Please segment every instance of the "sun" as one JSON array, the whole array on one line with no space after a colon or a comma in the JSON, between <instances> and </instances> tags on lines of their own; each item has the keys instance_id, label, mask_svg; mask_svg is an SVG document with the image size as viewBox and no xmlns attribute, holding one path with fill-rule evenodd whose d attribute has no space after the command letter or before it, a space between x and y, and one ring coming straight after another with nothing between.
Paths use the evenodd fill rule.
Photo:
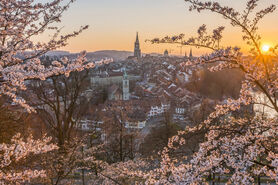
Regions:
<instances>
[{"instance_id":1,"label":"sun","mask_svg":"<svg viewBox=\"0 0 278 185\"><path fill-rule=\"evenodd\" d=\"M262 51L264 52L268 52L270 48L271 47L267 44L264 44L262 47Z\"/></svg>"}]
</instances>

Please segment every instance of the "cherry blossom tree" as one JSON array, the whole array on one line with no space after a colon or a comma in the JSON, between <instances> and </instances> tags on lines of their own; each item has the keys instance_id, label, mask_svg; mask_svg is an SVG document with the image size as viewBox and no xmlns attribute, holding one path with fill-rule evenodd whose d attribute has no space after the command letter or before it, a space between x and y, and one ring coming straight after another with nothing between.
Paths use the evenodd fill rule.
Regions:
<instances>
[{"instance_id":1,"label":"cherry blossom tree","mask_svg":"<svg viewBox=\"0 0 278 185\"><path fill-rule=\"evenodd\" d=\"M45 64L41 62L40 57L49 51L58 49L66 45L69 39L75 37L88 28L88 26L83 26L78 30L65 35L61 35L61 28L57 26L60 21L63 14L75 0L50 0L43 3L39 3L34 0L0 0L0 96L9 97L13 102L22 106L29 112L36 111L18 94L22 90L26 90L26 81L32 79L37 79L44 80L51 76L64 74L68 77L71 71L80 71L86 68L93 68L96 64L100 65L103 63L110 62L110 60L105 60L97 62L90 62L85 59L86 52L82 52L75 60L68 60L66 57L59 61L54 61L50 64ZM11 144L0 144L0 151L1 164L0 173L0 183L15 182L22 182L29 181L33 178L45 176L44 171L25 170L17 171L10 167L10 164L25 158L28 154L41 154L55 149L54 145L49 144L50 138L35 141L31 137L26 140L22 139L18 134L11 140ZM36 37L45 33L52 34L51 38L47 42L37 41Z\"/></svg>"},{"instance_id":2,"label":"cherry blossom tree","mask_svg":"<svg viewBox=\"0 0 278 185\"><path fill-rule=\"evenodd\" d=\"M66 45L69 39L78 35L84 30L88 28L88 26L83 26L77 31L64 35L60 35L61 29L55 25L60 22L62 13L66 11L74 0L64 1L66 0L52 0L46 3L37 3L33 0L25 0L21 1L15 0L1 0L0 3L0 41L1 45L0 52L0 68L1 72L0 76L1 80L1 95L4 94L12 98L13 102L20 104L29 110L33 110L23 99L16 94L17 90L22 90L26 89L24 82L28 79L39 79L43 80L50 76L61 74L68 76L71 71L79 71L85 68L90 68L94 66L94 63L90 63L86 61L84 52L75 60L69 60L65 59L59 62L55 61L47 67L41 63L39 57L43 55L49 51L57 49ZM35 42L35 37L45 33L53 33L53 35L48 42Z\"/></svg>"},{"instance_id":3,"label":"cherry blossom tree","mask_svg":"<svg viewBox=\"0 0 278 185\"><path fill-rule=\"evenodd\" d=\"M123 162L134 158L137 152L136 143L138 135L136 130L132 130L126 127L126 123L130 120L129 116L133 113L134 109L130 103L122 102L124 101L115 102L109 103L105 105L105 111L101 113L101 117L104 122L102 128L102 130L105 135L103 143L105 143L103 147L105 151L104 155L106 159L106 161L110 163Z\"/></svg>"},{"instance_id":4,"label":"cherry blossom tree","mask_svg":"<svg viewBox=\"0 0 278 185\"><path fill-rule=\"evenodd\" d=\"M242 38L250 48L249 56L244 56L239 47L225 46L221 44L224 27L220 27L213 30L212 34L208 34L206 25L202 25L198 30L198 36L187 39L184 38L184 34L160 39L157 38L152 40L153 43L169 43L186 45L210 49L212 52L185 63L183 65L207 65L211 71L221 71L227 69L240 69L245 75L242 85L239 98L235 99L228 98L225 102L215 107L215 111L209 115L205 121L197 126L188 128L170 139L167 147L162 152L162 161L159 168L151 171L147 175L147 184L201 184L208 181L211 174L216 174L229 183L240 184L252 184L257 180L259 183L261 175L278 183L278 158L277 145L278 140L277 136L278 122L277 118L278 108L277 100L278 86L278 70L276 54L277 46L273 47L270 51L272 53L264 53L261 49L261 37L258 32L258 25L265 16L275 11L277 6L271 5L264 9L257 11L260 0L248 0L246 4L246 9L240 12L231 7L223 6L217 2L196 0L185 0L190 6L190 11L195 11L199 12L208 11L218 14L231 23L231 26L238 28L242 31ZM190 141L184 139L183 135L190 132L196 133L200 130L206 130L205 141L199 145L199 150L191 156L184 156L177 158L173 157L173 153L181 151L180 148ZM264 116L257 111L249 114L241 114L243 111L257 104L268 107L272 112L272 117ZM254 94L259 94L266 98L268 102L261 102L259 97Z\"/></svg>"},{"instance_id":5,"label":"cherry blossom tree","mask_svg":"<svg viewBox=\"0 0 278 185\"><path fill-rule=\"evenodd\" d=\"M0 184L6 184L11 182L15 183L19 183L29 181L35 178L45 178L45 171L43 170L19 169L13 167L18 161L23 160L30 154L42 154L58 148L55 144L51 144L51 137L45 137L41 140L34 140L31 135L25 140L18 134L11 139L11 144L0 144L0 157L1 161L0 164L1 168L0 173Z\"/></svg>"}]
</instances>

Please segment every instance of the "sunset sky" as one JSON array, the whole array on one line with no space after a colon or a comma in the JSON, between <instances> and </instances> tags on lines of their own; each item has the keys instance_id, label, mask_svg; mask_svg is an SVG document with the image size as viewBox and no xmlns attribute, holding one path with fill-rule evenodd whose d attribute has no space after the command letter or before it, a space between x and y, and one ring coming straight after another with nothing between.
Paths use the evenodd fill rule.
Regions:
<instances>
[{"instance_id":1,"label":"sunset sky","mask_svg":"<svg viewBox=\"0 0 278 185\"><path fill-rule=\"evenodd\" d=\"M230 28L228 20L223 20L221 16L213 14L209 12L197 13L188 11L188 5L182 0L77 0L64 15L60 26L64 26L63 32L68 32L76 30L81 26L87 24L91 27L76 38L72 39L67 47L61 49L73 52L78 52L82 50L92 51L101 50L122 50L133 51L136 32L138 30L140 39L142 52L147 53L156 52L161 53L166 49L170 50L172 54L179 54L180 50L177 46L163 45L153 45L144 41L147 39L151 39L155 37L162 37L168 35L183 33L188 37L194 35L199 26L205 23L210 30L221 25L227 26L224 33L225 37L223 41L226 45L234 45L241 46L246 49L241 40L241 31L237 28ZM264 18L264 21L260 25L260 32L262 36L262 41L271 45L278 43L278 31L277 27L278 11ZM221 3L234 7L241 10L245 7L245 0L220 0ZM277 3L277 0L263 0L259 7L263 8L273 3ZM193 48L193 52L198 55L205 52ZM184 47L182 53L187 52L188 54L190 48ZM45 35L42 39L46 39Z\"/></svg>"}]
</instances>

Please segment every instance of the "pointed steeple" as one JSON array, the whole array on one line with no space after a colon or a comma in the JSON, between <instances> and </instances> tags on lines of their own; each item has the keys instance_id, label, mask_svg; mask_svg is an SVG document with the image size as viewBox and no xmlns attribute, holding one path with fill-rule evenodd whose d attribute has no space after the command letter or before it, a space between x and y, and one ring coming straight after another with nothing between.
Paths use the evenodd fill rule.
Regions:
<instances>
[{"instance_id":1,"label":"pointed steeple","mask_svg":"<svg viewBox=\"0 0 278 185\"><path fill-rule=\"evenodd\" d=\"M139 42L139 39L138 32L136 32L136 42L140 43Z\"/></svg>"},{"instance_id":2,"label":"pointed steeple","mask_svg":"<svg viewBox=\"0 0 278 185\"><path fill-rule=\"evenodd\" d=\"M139 40L138 31L136 34L136 38L134 50L134 56L138 59L142 58L141 57L141 53Z\"/></svg>"},{"instance_id":3,"label":"pointed steeple","mask_svg":"<svg viewBox=\"0 0 278 185\"><path fill-rule=\"evenodd\" d=\"M189 57L192 58L193 58L192 49L191 47Z\"/></svg>"}]
</instances>

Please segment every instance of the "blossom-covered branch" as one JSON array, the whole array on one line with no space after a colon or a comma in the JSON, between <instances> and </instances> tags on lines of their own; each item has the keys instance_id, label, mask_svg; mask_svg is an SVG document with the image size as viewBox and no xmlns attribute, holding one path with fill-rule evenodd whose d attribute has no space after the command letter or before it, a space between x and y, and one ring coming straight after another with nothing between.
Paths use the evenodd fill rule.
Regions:
<instances>
[{"instance_id":1,"label":"blossom-covered branch","mask_svg":"<svg viewBox=\"0 0 278 185\"><path fill-rule=\"evenodd\" d=\"M203 25L199 27L198 32L198 36L196 37L192 37L186 40L184 39L185 35L183 34L172 36L171 37L167 36L161 39L157 38L151 40L147 40L154 44L154 43L159 44L159 43L178 44L190 46L193 46L199 48L204 47L202 48L207 48L212 50L216 50L220 48L220 43L222 38L222 34L224 30L224 27L219 27L213 30L212 34L207 34L207 29L206 25Z\"/></svg>"},{"instance_id":2,"label":"blossom-covered branch","mask_svg":"<svg viewBox=\"0 0 278 185\"><path fill-rule=\"evenodd\" d=\"M41 140L34 140L30 135L26 140L22 139L21 135L17 133L12 139L10 144L0 144L0 160L1 158L0 167L0 184L4 184L10 182L14 182L20 183L28 181L32 179L41 177L41 178L45 177L45 170L31 170L27 169L19 170L15 170L11 165L15 164L21 160L24 160L28 155L33 154L37 155L38 154L42 154L57 149L56 145L50 143L52 139L49 137L45 137Z\"/></svg>"},{"instance_id":3,"label":"blossom-covered branch","mask_svg":"<svg viewBox=\"0 0 278 185\"><path fill-rule=\"evenodd\" d=\"M188 40L191 42L183 42L184 36L176 37L166 37L162 39L155 39L151 41L154 43L175 43L187 45L192 45L212 49L212 53L198 57L181 65L204 65L212 71L220 71L235 68L240 69L245 76L238 99L234 99L228 98L223 102L215 107L215 111L211 113L205 121L197 126L189 127L170 139L167 147L162 152L162 160L160 167L146 174L147 183L168 184L201 184L209 180L211 174L218 175L219 178L228 179L227 183L242 184L252 184L256 181L254 177L266 176L273 181L278 182L277 174L278 170L277 165L278 156L277 145L278 114L277 95L278 91L277 78L278 71L277 58L264 55L261 49L257 25L265 16L276 10L276 6L272 5L254 14L256 8L259 0L247 0L246 9L241 13L230 7L224 6L217 2L193 0L185 0L190 6L190 11L195 10L199 12L206 10L222 15L226 19L230 21L232 26L240 28L243 33L243 39L251 48L250 56L244 56L238 47L218 47L217 42L210 42L211 36L207 36L205 25L201 26L198 32L198 37ZM192 156L188 156L184 155L183 158L178 158L172 155L175 151L182 151L182 147L191 142L184 139L186 133L198 133L200 130L206 133L204 141L199 146L199 150ZM258 104L264 106L265 103L272 111L272 115L268 116L254 107ZM272 51L275 55L277 47L273 47ZM262 97L267 100L261 104ZM215 40L223 37L218 36ZM217 32L221 33L222 29Z\"/></svg>"},{"instance_id":4,"label":"blossom-covered branch","mask_svg":"<svg viewBox=\"0 0 278 185\"><path fill-rule=\"evenodd\" d=\"M17 93L18 90L25 90L25 86L24 82L29 79L33 79L37 78L43 80L50 76L62 74L68 75L71 71L79 71L85 68L93 68L95 65L86 61L85 56L85 52L80 55L76 60L63 60L63 62L55 62L51 65L46 66L40 61L40 57L49 51L58 49L61 47L66 46L69 39L78 35L83 31L87 29L87 25L82 27L77 31L64 35L60 35L61 29L53 24L55 23L59 23L63 12L67 10L69 6L74 0L67 1L63 0L55 0L45 3L37 3L33 0L25 0L21 1L15 0L1 0L0 3L0 95L7 95L16 103L20 104L29 111L34 111L23 98L19 97ZM35 42L34 37L47 32L45 31L50 31L53 35L48 42Z\"/></svg>"}]
</instances>

